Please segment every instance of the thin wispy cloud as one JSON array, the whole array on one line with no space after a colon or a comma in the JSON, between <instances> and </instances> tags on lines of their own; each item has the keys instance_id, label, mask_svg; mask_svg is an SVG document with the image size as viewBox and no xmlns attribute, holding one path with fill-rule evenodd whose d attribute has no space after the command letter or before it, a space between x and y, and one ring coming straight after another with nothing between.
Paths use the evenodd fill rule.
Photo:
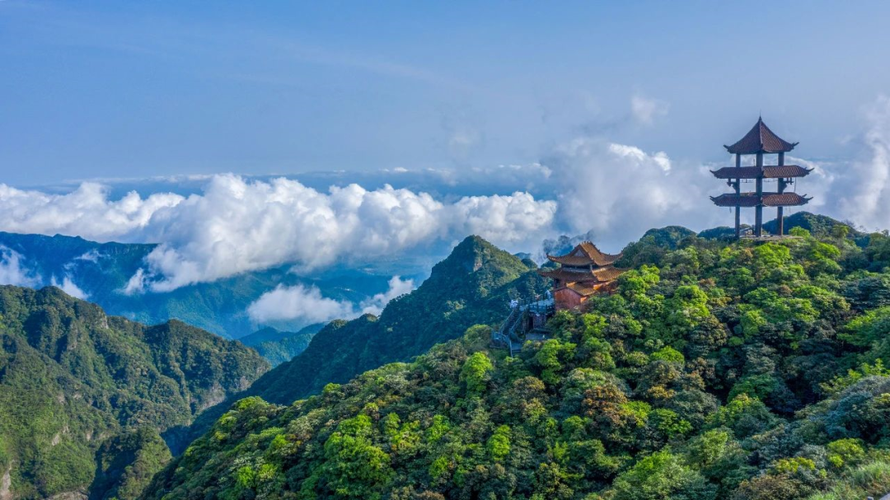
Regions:
<instances>
[{"instance_id":1,"label":"thin wispy cloud","mask_svg":"<svg viewBox=\"0 0 890 500\"><path fill-rule=\"evenodd\" d=\"M662 100L646 97L638 94L631 97L631 110L633 118L640 124L650 126L654 124L657 119L666 116L670 110L670 106L668 102Z\"/></svg>"}]
</instances>

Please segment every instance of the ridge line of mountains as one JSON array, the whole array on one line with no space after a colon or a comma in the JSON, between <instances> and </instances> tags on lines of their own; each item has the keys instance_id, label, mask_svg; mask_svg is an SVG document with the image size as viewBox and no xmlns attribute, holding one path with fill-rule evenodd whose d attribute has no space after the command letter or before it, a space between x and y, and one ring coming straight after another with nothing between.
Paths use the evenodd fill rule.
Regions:
<instances>
[{"instance_id":1,"label":"ridge line of mountains","mask_svg":"<svg viewBox=\"0 0 890 500\"><path fill-rule=\"evenodd\" d=\"M279 286L302 286L318 288L324 296L333 300L357 304L373 296L387 291L391 264L353 269L330 269L311 276L301 276L293 272L293 264L287 263L263 270L246 272L209 283L195 283L167 292L125 293L129 280L139 271L145 268L145 257L157 246L153 244L96 243L79 237L53 236L0 232L0 277L18 284L35 288L52 285L66 289L73 295L101 305L109 314L123 316L147 324L155 324L174 318L227 338L239 338L254 332L256 328L248 313L248 307L263 295ZM284 319L271 326L288 331L297 331L308 325L300 319L290 320ZM408 269L398 269L403 277L417 277L422 266L414 262L407 262Z\"/></svg>"}]
</instances>

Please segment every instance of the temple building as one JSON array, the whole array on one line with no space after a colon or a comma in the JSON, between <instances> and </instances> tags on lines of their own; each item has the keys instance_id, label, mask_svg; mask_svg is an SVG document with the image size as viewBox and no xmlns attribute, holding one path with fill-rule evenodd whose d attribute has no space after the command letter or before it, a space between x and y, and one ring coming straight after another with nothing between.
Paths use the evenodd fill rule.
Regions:
<instances>
[{"instance_id":1,"label":"temple building","mask_svg":"<svg viewBox=\"0 0 890 500\"><path fill-rule=\"evenodd\" d=\"M790 143L780 138L768 128L761 117L753 128L740 140L731 146L724 146L728 152L735 155L735 167L726 167L711 172L719 179L725 179L734 192L711 198L718 207L735 207L735 238L741 237L740 218L740 208L755 208L754 236L759 237L763 236L763 207L777 207L777 235L784 235L783 214L784 207L804 205L811 199L793 192L785 192L786 188L794 183L794 179L808 175L811 170L797 165L785 165L785 153L792 151L798 143ZM764 181L777 181L777 188L775 192L764 192ZM742 155L753 155L755 164L751 166L742 166ZM764 166L764 155L776 155L776 164ZM747 183L754 182L754 190L742 192L741 185L743 181Z\"/></svg>"},{"instance_id":2,"label":"temple building","mask_svg":"<svg viewBox=\"0 0 890 500\"><path fill-rule=\"evenodd\" d=\"M591 296L600 291L610 291L614 286L615 279L625 271L612 266L622 255L611 255L603 253L592 242L582 242L565 255L561 256L547 256L550 261L560 264L560 268L539 271L540 275L553 279L553 296L555 308L559 310L577 308Z\"/></svg>"}]
</instances>

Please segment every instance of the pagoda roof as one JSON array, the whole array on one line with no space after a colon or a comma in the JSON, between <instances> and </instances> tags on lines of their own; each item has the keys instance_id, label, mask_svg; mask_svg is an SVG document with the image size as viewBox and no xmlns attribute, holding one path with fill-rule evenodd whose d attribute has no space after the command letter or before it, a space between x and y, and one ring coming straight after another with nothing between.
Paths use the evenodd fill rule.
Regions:
<instances>
[{"instance_id":1,"label":"pagoda roof","mask_svg":"<svg viewBox=\"0 0 890 500\"><path fill-rule=\"evenodd\" d=\"M555 256L547 255L547 258L552 261L567 266L577 267L586 266L606 266L611 264L618 260L622 255L614 255L608 254L601 252L592 242L586 241L575 246L568 254L561 256Z\"/></svg>"},{"instance_id":2,"label":"pagoda roof","mask_svg":"<svg viewBox=\"0 0 890 500\"><path fill-rule=\"evenodd\" d=\"M769 207L799 206L807 203L811 198L794 193L763 193L762 198L762 205ZM715 197L711 197L712 201L718 206L733 207L737 205L741 207L755 207L760 204L758 197L756 193L742 193L739 195L732 193L728 193Z\"/></svg>"},{"instance_id":3,"label":"pagoda roof","mask_svg":"<svg viewBox=\"0 0 890 500\"><path fill-rule=\"evenodd\" d=\"M541 276L547 277L567 283L601 283L613 281L626 270L609 266L595 269L582 270L573 270L562 268L551 270L540 270L538 271Z\"/></svg>"},{"instance_id":4,"label":"pagoda roof","mask_svg":"<svg viewBox=\"0 0 890 500\"><path fill-rule=\"evenodd\" d=\"M592 284L586 284L572 283L564 287L573 291L581 296L588 296L592 295L596 292L598 288L602 286L602 283Z\"/></svg>"},{"instance_id":5,"label":"pagoda roof","mask_svg":"<svg viewBox=\"0 0 890 500\"><path fill-rule=\"evenodd\" d=\"M610 282L584 282L580 283L569 283L557 290L569 290L582 297L588 297L595 294L602 289L610 286Z\"/></svg>"},{"instance_id":6,"label":"pagoda roof","mask_svg":"<svg viewBox=\"0 0 890 500\"><path fill-rule=\"evenodd\" d=\"M796 165L785 165L781 166L763 166L763 178L771 179L776 178L788 178L803 177L809 174L813 170ZM720 179L733 179L737 178L746 179L756 179L760 174L760 169L755 166L748 166L746 167L727 167L721 168L712 172L714 176Z\"/></svg>"},{"instance_id":7,"label":"pagoda roof","mask_svg":"<svg viewBox=\"0 0 890 500\"><path fill-rule=\"evenodd\" d=\"M799 143L790 143L780 138L768 128L760 117L754 126L741 140L730 146L724 146L731 154L748 154L789 152Z\"/></svg>"}]
</instances>

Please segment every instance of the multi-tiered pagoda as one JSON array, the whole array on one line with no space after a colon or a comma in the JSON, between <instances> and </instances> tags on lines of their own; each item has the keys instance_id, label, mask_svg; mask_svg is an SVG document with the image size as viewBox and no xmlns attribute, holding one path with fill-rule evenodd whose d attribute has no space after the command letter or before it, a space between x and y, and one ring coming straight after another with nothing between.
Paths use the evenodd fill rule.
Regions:
<instances>
[{"instance_id":1,"label":"multi-tiered pagoda","mask_svg":"<svg viewBox=\"0 0 890 500\"><path fill-rule=\"evenodd\" d=\"M612 265L622 256L606 254L600 251L593 243L585 241L574 247L568 254L561 256L547 256L550 261L560 264L559 268L551 270L540 270L539 274L554 280L553 291L554 305L557 310L574 308L580 306L591 296L600 291L607 291L611 289L615 280L624 270L616 268Z\"/></svg>"},{"instance_id":2,"label":"multi-tiered pagoda","mask_svg":"<svg viewBox=\"0 0 890 500\"><path fill-rule=\"evenodd\" d=\"M735 155L735 167L726 167L712 172L718 179L726 179L728 184L735 192L711 198L718 207L735 207L735 236L740 238L740 208L755 207L754 236L759 237L763 235L763 207L777 207L777 235L784 235L783 218L783 207L804 205L811 199L793 192L785 192L786 188L794 183L794 179L808 175L811 170L797 165L785 165L784 160L785 153L792 151L798 143L790 143L780 138L769 129L761 118L743 138L731 146L724 146L730 153ZM764 192L764 180L768 181L777 180L777 188L776 192ZM742 155L755 155L755 166L742 166ZM743 181L756 183L754 191L742 192L741 185ZM764 165L764 155L777 155L776 165Z\"/></svg>"}]
</instances>

